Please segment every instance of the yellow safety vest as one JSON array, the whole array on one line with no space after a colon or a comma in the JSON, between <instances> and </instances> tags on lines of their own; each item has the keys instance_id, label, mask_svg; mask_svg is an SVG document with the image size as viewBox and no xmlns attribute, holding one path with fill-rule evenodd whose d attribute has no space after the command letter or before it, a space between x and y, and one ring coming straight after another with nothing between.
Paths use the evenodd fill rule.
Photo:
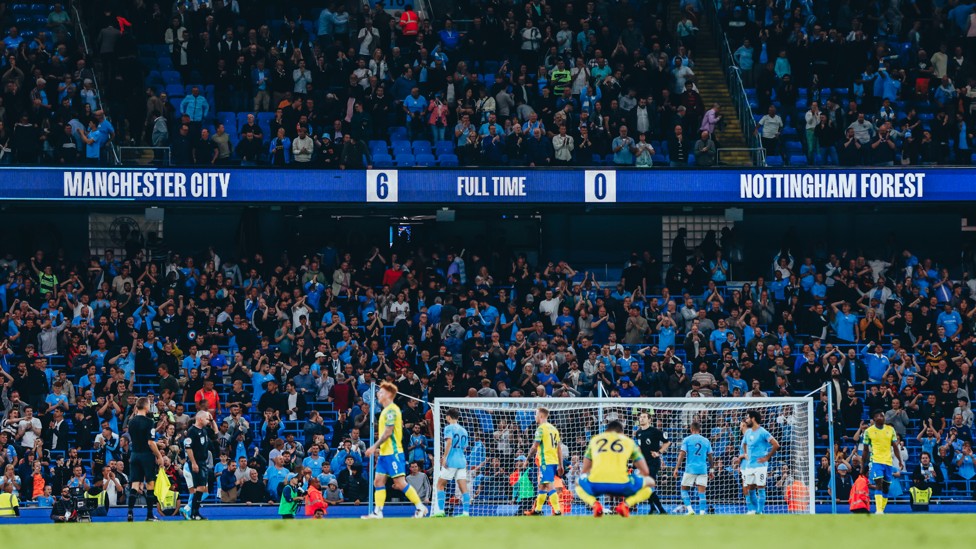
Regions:
<instances>
[{"instance_id":1,"label":"yellow safety vest","mask_svg":"<svg viewBox=\"0 0 976 549\"><path fill-rule=\"evenodd\" d=\"M0 496L0 517L15 517L16 515L14 509L19 506L19 502L17 496L12 493L2 493Z\"/></svg>"},{"instance_id":2,"label":"yellow safety vest","mask_svg":"<svg viewBox=\"0 0 976 549\"><path fill-rule=\"evenodd\" d=\"M917 505L929 505L930 499L932 493L932 489L928 488L925 490L921 490L916 487L912 487L910 491L912 502Z\"/></svg>"}]
</instances>

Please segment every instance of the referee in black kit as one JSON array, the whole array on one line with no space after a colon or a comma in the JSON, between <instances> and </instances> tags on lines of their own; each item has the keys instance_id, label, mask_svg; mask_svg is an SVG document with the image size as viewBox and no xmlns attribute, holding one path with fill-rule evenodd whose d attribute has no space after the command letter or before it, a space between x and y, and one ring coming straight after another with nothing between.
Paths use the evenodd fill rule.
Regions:
<instances>
[{"instance_id":1,"label":"referee in black kit","mask_svg":"<svg viewBox=\"0 0 976 549\"><path fill-rule=\"evenodd\" d=\"M135 407L135 415L128 423L128 432L131 438L130 471L131 492L128 501L127 522L133 522L133 511L137 493L141 493L145 496L147 513L146 521L155 522L160 520L155 516L153 511L156 506L156 499L154 493L154 485L157 469L163 465L163 458L154 440L154 423L147 415L149 408L149 398L142 397L137 400Z\"/></svg>"},{"instance_id":2,"label":"referee in black kit","mask_svg":"<svg viewBox=\"0 0 976 549\"><path fill-rule=\"evenodd\" d=\"M639 446L648 466L651 477L657 479L661 466L661 455L665 453L671 443L668 439L667 434L651 424L653 418L651 410L642 410L639 414L638 419L639 427L634 437ZM660 500L656 490L648 501L652 507L651 513L656 507L660 514L668 514Z\"/></svg>"},{"instance_id":3,"label":"referee in black kit","mask_svg":"<svg viewBox=\"0 0 976 549\"><path fill-rule=\"evenodd\" d=\"M207 489L209 471L207 465L207 460L209 453L209 443L207 427L212 421L210 413L206 411L199 411L195 416L195 423L187 430L184 441L184 449L191 473L190 492L190 514L183 513L184 519L197 521L208 520L200 515L200 506Z\"/></svg>"}]
</instances>

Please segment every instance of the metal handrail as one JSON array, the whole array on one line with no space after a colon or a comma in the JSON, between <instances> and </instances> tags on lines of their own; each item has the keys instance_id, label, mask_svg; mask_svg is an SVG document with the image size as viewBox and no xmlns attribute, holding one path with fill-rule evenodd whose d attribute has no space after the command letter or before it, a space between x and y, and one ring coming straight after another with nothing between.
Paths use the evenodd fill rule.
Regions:
<instances>
[{"instance_id":1,"label":"metal handrail","mask_svg":"<svg viewBox=\"0 0 976 549\"><path fill-rule=\"evenodd\" d=\"M750 147L746 148L718 148L716 156L716 165L721 165L721 155L724 150L726 153L733 152L748 152L753 159L754 165L763 166L765 165L765 150L761 147ZM757 162L761 158L761 163Z\"/></svg>"},{"instance_id":2,"label":"metal handrail","mask_svg":"<svg viewBox=\"0 0 976 549\"><path fill-rule=\"evenodd\" d=\"M71 7L73 11L76 29L76 33L80 38L86 54L94 61L94 55L90 47L87 39L85 26L83 24L79 9L75 3ZM96 92L96 97L95 97L97 109L105 112L104 106L102 102L102 94L98 82L99 80L94 66L91 67L93 76L92 79L94 88ZM113 143L109 143L108 149L111 155L110 160L113 165L120 165L119 157ZM106 112L106 120L112 121Z\"/></svg>"},{"instance_id":3,"label":"metal handrail","mask_svg":"<svg viewBox=\"0 0 976 549\"><path fill-rule=\"evenodd\" d=\"M756 151L752 158L755 166L766 167L765 151L762 147L761 140L754 133L756 125L740 74L739 68L734 65L734 59L729 42L717 14L717 6L720 0L705 2L712 27L713 34L718 42L718 50L722 68L725 75L729 91L737 116L742 127L750 150Z\"/></svg>"}]
</instances>

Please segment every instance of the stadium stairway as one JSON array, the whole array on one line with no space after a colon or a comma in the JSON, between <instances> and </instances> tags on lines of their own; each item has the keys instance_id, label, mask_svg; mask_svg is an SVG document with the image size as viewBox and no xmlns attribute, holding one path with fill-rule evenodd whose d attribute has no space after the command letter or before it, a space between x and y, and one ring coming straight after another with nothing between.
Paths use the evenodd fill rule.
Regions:
<instances>
[{"instance_id":1,"label":"stadium stairway","mask_svg":"<svg viewBox=\"0 0 976 549\"><path fill-rule=\"evenodd\" d=\"M716 38L711 29L711 25L701 20L698 25L700 29L697 35L697 50L692 52L694 64L695 83L703 99L706 109L710 109L714 103L720 104L724 122L724 128L715 132L715 138L722 149L744 149L749 146L736 114L735 107L732 101L716 45ZM720 154L721 165L732 166L752 166L753 162L749 153L745 150L724 152ZM669 2L669 20L675 23L680 21L680 13L679 2Z\"/></svg>"}]
</instances>

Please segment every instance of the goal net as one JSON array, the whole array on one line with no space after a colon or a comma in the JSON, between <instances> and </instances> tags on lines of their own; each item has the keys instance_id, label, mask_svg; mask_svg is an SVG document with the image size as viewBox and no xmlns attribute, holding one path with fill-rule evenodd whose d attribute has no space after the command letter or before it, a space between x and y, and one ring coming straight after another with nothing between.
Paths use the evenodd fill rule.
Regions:
<instances>
[{"instance_id":1,"label":"goal net","mask_svg":"<svg viewBox=\"0 0 976 549\"><path fill-rule=\"evenodd\" d=\"M748 507L742 489L742 476L735 459L740 455L741 426L749 411L759 411L763 426L782 446L767 465L765 514L801 514L814 513L813 399L793 398L737 399L701 398L677 399L637 398L461 399L437 399L433 405L435 488L440 475L447 410L457 408L460 413L459 423L467 430L467 481L471 496L471 516L513 516L531 509L536 500L539 479L538 454L530 461L525 459L534 441L536 427L535 410L542 405L549 410L549 421L559 430L563 456L564 474L555 481L563 514L580 515L591 512L575 492L589 438L602 432L610 421L621 421L628 436L636 437L641 412L649 412L650 425L661 431L671 446L661 455L655 491L668 513L684 512L680 490L681 470L676 478L674 474L682 439L691 434L689 428L694 421L701 425L701 434L711 441L713 457L710 478L706 491L708 514L746 514ZM446 487L445 513L461 514L461 492L453 480ZM644 515L653 511L650 504L642 503L633 512ZM608 513L616 502L604 497L604 508ZM547 501L543 512L551 515L551 506ZM691 488L693 503L697 498L697 488Z\"/></svg>"}]
</instances>

